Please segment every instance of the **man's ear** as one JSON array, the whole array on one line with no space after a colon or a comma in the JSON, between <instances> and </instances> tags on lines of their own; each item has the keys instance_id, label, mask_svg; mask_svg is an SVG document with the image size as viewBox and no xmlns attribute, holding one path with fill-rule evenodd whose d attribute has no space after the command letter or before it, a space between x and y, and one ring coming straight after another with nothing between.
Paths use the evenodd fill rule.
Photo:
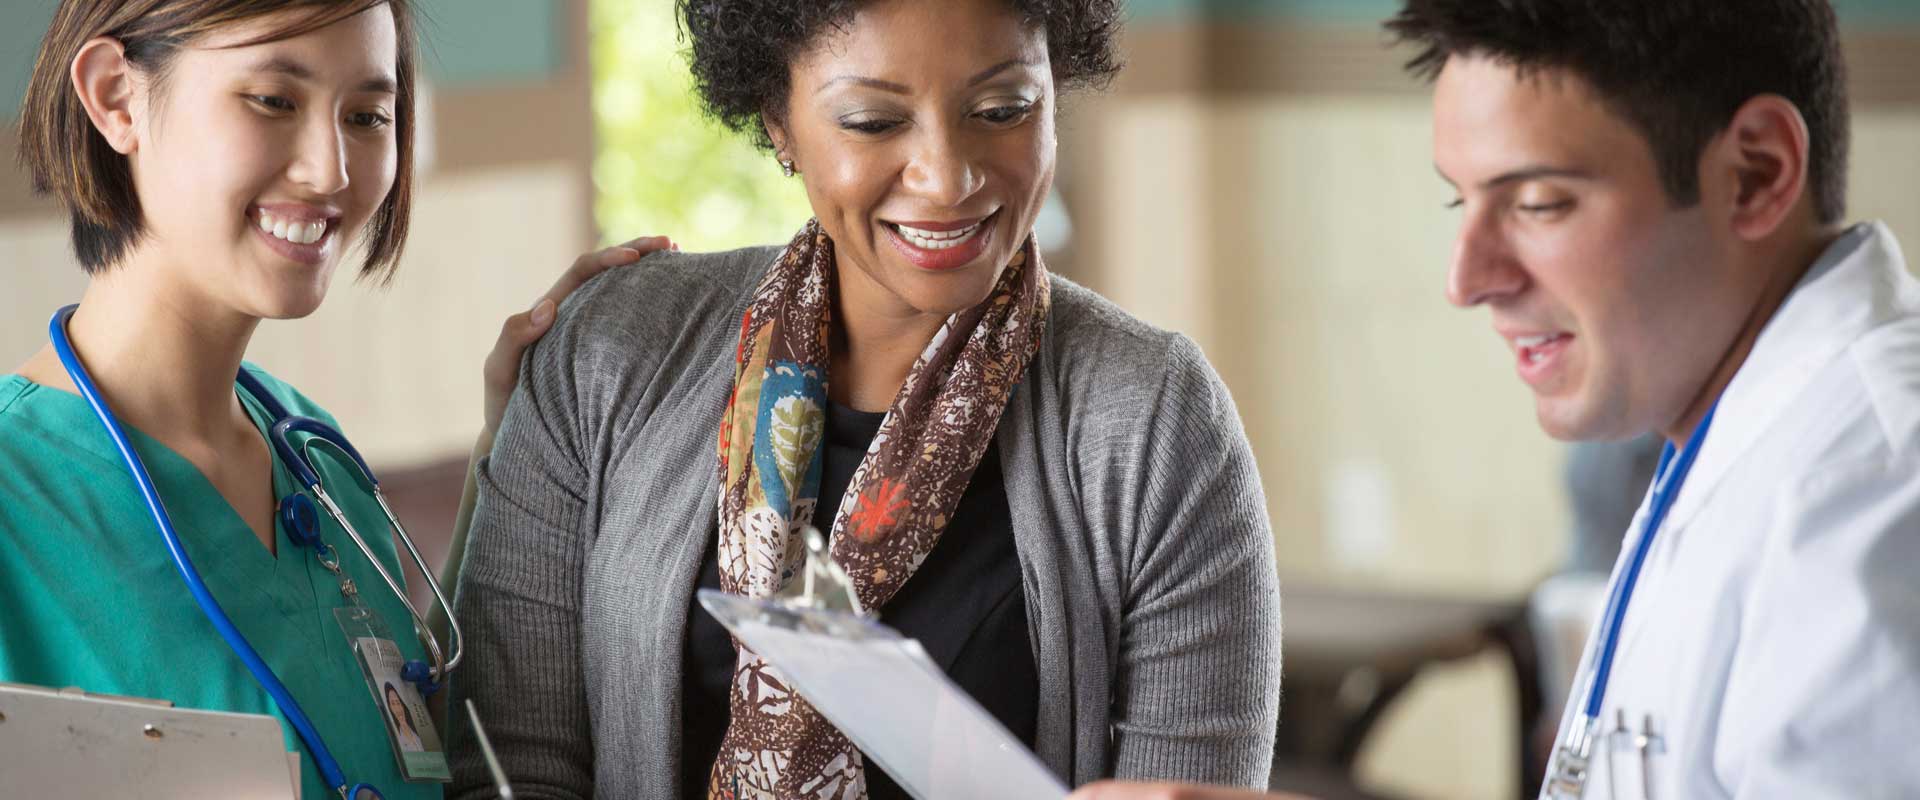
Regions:
<instances>
[{"instance_id":1,"label":"man's ear","mask_svg":"<svg viewBox=\"0 0 1920 800\"><path fill-rule=\"evenodd\" d=\"M70 76L75 92L95 128L112 148L123 155L131 155L137 148L134 101L135 93L135 70L126 57L123 43L108 37L96 37L84 43L71 65Z\"/></svg>"},{"instance_id":2,"label":"man's ear","mask_svg":"<svg viewBox=\"0 0 1920 800\"><path fill-rule=\"evenodd\" d=\"M1711 156L1728 178L1732 197L1728 208L1733 231L1742 238L1752 242L1772 236L1809 191L1810 132L1803 116L1792 102L1780 96L1769 94L1751 98L1736 111Z\"/></svg>"}]
</instances>

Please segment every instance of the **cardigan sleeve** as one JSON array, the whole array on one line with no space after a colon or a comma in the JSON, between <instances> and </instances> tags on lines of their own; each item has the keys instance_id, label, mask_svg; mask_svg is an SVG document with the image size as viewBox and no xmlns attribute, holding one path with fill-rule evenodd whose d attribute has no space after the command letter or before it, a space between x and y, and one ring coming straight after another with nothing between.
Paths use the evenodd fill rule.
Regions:
<instances>
[{"instance_id":1,"label":"cardigan sleeve","mask_svg":"<svg viewBox=\"0 0 1920 800\"><path fill-rule=\"evenodd\" d=\"M452 676L449 753L454 776L448 797L493 797L494 786L460 702L472 699L517 796L572 798L593 796L593 750L581 652L581 577L593 528L588 509L597 461L591 454L593 415L582 413L582 398L592 398L596 359L582 352L579 316L566 314L585 298L577 298L525 358L519 383L504 415L492 453L478 464L479 494L454 609L466 637L467 659Z\"/></svg>"},{"instance_id":2,"label":"cardigan sleeve","mask_svg":"<svg viewBox=\"0 0 1920 800\"><path fill-rule=\"evenodd\" d=\"M1125 583L1112 714L1113 775L1119 778L1173 780L1266 788L1277 726L1281 672L1280 604L1271 529L1255 461L1229 393L1191 339L1170 335L1166 371L1147 429L1136 484L1142 492L1131 551L1125 555Z\"/></svg>"}]
</instances>

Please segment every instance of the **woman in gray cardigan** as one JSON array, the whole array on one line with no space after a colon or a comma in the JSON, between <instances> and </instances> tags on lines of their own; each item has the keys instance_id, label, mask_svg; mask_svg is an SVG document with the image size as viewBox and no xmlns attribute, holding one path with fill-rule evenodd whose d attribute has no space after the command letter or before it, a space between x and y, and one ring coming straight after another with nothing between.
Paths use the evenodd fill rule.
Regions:
<instances>
[{"instance_id":1,"label":"woman in gray cardigan","mask_svg":"<svg viewBox=\"0 0 1920 800\"><path fill-rule=\"evenodd\" d=\"M658 254L579 289L528 360L487 462L456 603L471 653L454 695L474 699L519 796L885 798L900 790L779 679L778 669L737 644L690 602L698 586L766 597L797 565L799 530L817 523L866 606L909 635L1066 782L1116 776L1263 786L1268 774L1280 689L1279 607L1271 535L1255 465L1228 392L1189 339L1142 324L1088 291L1046 272L1029 233L1054 171L1056 90L1108 78L1119 11L1115 0L816 3L681 0L697 86L719 120L755 135L789 175L802 175L816 216L787 246L707 255ZM469 735L455 723L455 795L484 795L492 786Z\"/></svg>"}]
</instances>

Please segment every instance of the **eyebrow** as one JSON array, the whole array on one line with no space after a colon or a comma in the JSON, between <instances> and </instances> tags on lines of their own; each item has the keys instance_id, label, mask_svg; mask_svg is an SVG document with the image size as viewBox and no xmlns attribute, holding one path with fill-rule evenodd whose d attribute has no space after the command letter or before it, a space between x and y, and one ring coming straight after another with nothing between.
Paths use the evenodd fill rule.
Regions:
<instances>
[{"instance_id":1,"label":"eyebrow","mask_svg":"<svg viewBox=\"0 0 1920 800\"><path fill-rule=\"evenodd\" d=\"M287 76L297 80L310 81L316 77L314 71L298 61L276 56L262 61L254 65L253 71ZM381 75L363 81L355 87L355 91L391 94L397 94L397 83L391 76Z\"/></svg>"},{"instance_id":2,"label":"eyebrow","mask_svg":"<svg viewBox=\"0 0 1920 800\"><path fill-rule=\"evenodd\" d=\"M1566 178L1580 180L1589 180L1593 178L1592 174L1580 169L1536 165L1522 168L1503 173L1480 183L1481 189L1490 189L1515 183L1544 178Z\"/></svg>"},{"instance_id":3,"label":"eyebrow","mask_svg":"<svg viewBox=\"0 0 1920 800\"><path fill-rule=\"evenodd\" d=\"M903 84L858 75L841 75L825 82L816 90L815 95L841 83L849 83L892 93L905 95L911 93L911 88ZM1036 62L1022 58L1012 58L994 65L978 73L968 79L966 86L973 87L990 79L1011 68L1023 66L1031 66Z\"/></svg>"}]
</instances>

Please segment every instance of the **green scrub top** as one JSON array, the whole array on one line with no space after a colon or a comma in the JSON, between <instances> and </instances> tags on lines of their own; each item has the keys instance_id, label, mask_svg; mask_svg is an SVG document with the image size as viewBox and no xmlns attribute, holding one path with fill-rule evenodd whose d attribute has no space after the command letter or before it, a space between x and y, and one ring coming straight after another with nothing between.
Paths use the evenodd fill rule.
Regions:
<instances>
[{"instance_id":1,"label":"green scrub top","mask_svg":"<svg viewBox=\"0 0 1920 800\"><path fill-rule=\"evenodd\" d=\"M302 800L337 797L275 705L210 623L187 589L129 472L97 418L82 398L11 374L0 377L0 681L172 701L176 707L268 714L281 718L288 751L300 753ZM390 799L442 797L441 783L405 783L396 764L384 719L332 610L345 604L337 579L276 522L277 551L270 554L239 515L192 463L136 429L126 432L149 472L193 563L228 616L291 691L352 783L369 782ZM424 657L405 609L336 522L321 511L321 536L340 553L341 565L358 585L363 603L377 610L407 658ZM313 449L325 485L397 581L402 577L384 512L324 448ZM325 412L287 385L247 365L288 412L333 423ZM274 496L286 497L297 484L275 453ZM235 387L263 437L269 422L261 405Z\"/></svg>"}]
</instances>

